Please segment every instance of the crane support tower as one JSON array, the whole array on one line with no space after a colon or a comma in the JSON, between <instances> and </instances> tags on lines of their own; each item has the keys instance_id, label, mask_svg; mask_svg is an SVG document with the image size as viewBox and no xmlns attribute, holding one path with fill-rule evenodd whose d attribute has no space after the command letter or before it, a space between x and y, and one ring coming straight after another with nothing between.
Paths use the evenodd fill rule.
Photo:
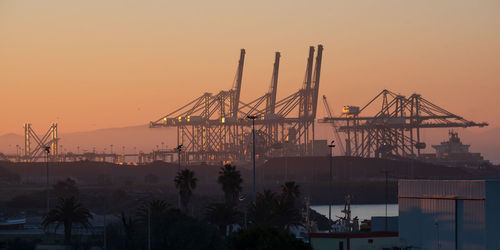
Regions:
<instances>
[{"instance_id":1,"label":"crane support tower","mask_svg":"<svg viewBox=\"0 0 500 250\"><path fill-rule=\"evenodd\" d=\"M262 96L249 102L244 102L240 100L245 54L245 49L241 50L233 88L216 94L205 93L181 107L155 121L150 122L150 128L167 127L177 128L177 144L184 145L181 160L189 162L196 161L215 162L237 160L250 160L252 151L251 130L252 121L246 118L251 115L259 117L255 120L256 138L256 153L258 158L281 155L287 150L287 155L311 155L314 151L314 122L316 115L317 100L319 89L323 46L318 44L316 56L314 61L315 47L311 46L308 54L305 78L303 83L303 87L296 92L282 99L277 102L278 79L281 54L276 51L269 91Z\"/></svg>"},{"instance_id":2,"label":"crane support tower","mask_svg":"<svg viewBox=\"0 0 500 250\"><path fill-rule=\"evenodd\" d=\"M57 123L53 123L46 132L43 136L39 136L32 128L31 123L26 123L24 126L24 138L25 136L24 144L25 142L23 161L26 162L32 162L44 157L44 153L45 147L50 147L50 156L48 160L53 161L57 159L58 153L58 140ZM32 149L32 143L35 146Z\"/></svg>"},{"instance_id":3,"label":"crane support tower","mask_svg":"<svg viewBox=\"0 0 500 250\"><path fill-rule=\"evenodd\" d=\"M421 141L421 129L433 128L478 127L483 127L489 125L484 122L478 123L467 120L460 116L454 114L438 106L425 99L420 94L412 94L409 98L384 89L367 104L361 108L354 106L344 106L343 113L340 117L326 117L318 121L321 123L334 123L339 130L345 134L345 156L373 157L379 158L396 157L411 157L420 156L421 150L425 148L426 144ZM363 111L372 109L378 110L374 116L366 115ZM380 110L376 108L377 103L382 105Z\"/></svg>"}]
</instances>

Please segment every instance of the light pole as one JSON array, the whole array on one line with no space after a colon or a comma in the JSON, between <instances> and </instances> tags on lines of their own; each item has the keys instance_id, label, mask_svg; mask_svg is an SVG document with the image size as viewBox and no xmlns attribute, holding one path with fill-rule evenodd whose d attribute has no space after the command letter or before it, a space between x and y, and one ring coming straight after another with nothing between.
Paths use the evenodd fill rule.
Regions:
<instances>
[{"instance_id":1,"label":"light pole","mask_svg":"<svg viewBox=\"0 0 500 250\"><path fill-rule=\"evenodd\" d=\"M151 204L149 204L148 207L148 250L151 250Z\"/></svg>"},{"instance_id":2,"label":"light pole","mask_svg":"<svg viewBox=\"0 0 500 250\"><path fill-rule=\"evenodd\" d=\"M256 172L255 153L255 119L258 117L254 115L248 115L247 118L252 120L252 130L253 144L252 142L253 148L252 158L253 164L253 201L255 205L256 203Z\"/></svg>"},{"instance_id":3,"label":"light pole","mask_svg":"<svg viewBox=\"0 0 500 250\"><path fill-rule=\"evenodd\" d=\"M104 200L104 207L103 222L104 228L103 235L104 239L103 246L104 244L103 249L106 250L107 248L107 235L106 220L107 206L107 202L105 198Z\"/></svg>"},{"instance_id":4,"label":"light pole","mask_svg":"<svg viewBox=\"0 0 500 250\"><path fill-rule=\"evenodd\" d=\"M333 201L333 191L332 187L333 171L333 148L335 147L334 140L332 140L330 144L328 146L330 150L330 155L329 160L330 158L329 176L329 190L330 192L329 197L330 195L329 204L329 219L331 222L331 209Z\"/></svg>"},{"instance_id":5,"label":"light pole","mask_svg":"<svg viewBox=\"0 0 500 250\"><path fill-rule=\"evenodd\" d=\"M285 182L288 181L288 159L287 161L288 153L288 141L285 141L284 144L285 145L284 148L285 152L284 156L285 160Z\"/></svg>"},{"instance_id":6,"label":"light pole","mask_svg":"<svg viewBox=\"0 0 500 250\"><path fill-rule=\"evenodd\" d=\"M49 163L50 147L46 146L45 148L46 154L46 203L47 207L46 210L48 216L50 210L50 206L49 191L50 193L49 186Z\"/></svg>"},{"instance_id":7,"label":"light pole","mask_svg":"<svg viewBox=\"0 0 500 250\"><path fill-rule=\"evenodd\" d=\"M439 227L439 222L435 221L434 226L436 227L437 241L437 249L440 250L440 242Z\"/></svg>"},{"instance_id":8,"label":"light pole","mask_svg":"<svg viewBox=\"0 0 500 250\"><path fill-rule=\"evenodd\" d=\"M182 147L184 146L181 144L179 145L178 145L176 149L177 149L178 153L178 174L180 174L181 168L181 156L180 158ZM180 210L181 206L181 197L179 192L178 197L178 207Z\"/></svg>"},{"instance_id":9,"label":"light pole","mask_svg":"<svg viewBox=\"0 0 500 250\"><path fill-rule=\"evenodd\" d=\"M388 175L389 171L387 170L383 170L385 171L381 171L385 176L385 230L387 233L388 229L388 217L387 219L388 213Z\"/></svg>"},{"instance_id":10,"label":"light pole","mask_svg":"<svg viewBox=\"0 0 500 250\"><path fill-rule=\"evenodd\" d=\"M242 208L244 209L244 228L247 229L247 207ZM244 195L240 195L239 200L242 204L246 199L246 196ZM244 204L243 205L244 207Z\"/></svg>"}]
</instances>

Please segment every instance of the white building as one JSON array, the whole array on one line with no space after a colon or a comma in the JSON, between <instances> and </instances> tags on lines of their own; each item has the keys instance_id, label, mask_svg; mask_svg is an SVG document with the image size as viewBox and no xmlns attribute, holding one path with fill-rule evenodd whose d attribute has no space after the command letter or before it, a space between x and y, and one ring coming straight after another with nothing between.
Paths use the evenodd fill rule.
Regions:
<instances>
[{"instance_id":1,"label":"white building","mask_svg":"<svg viewBox=\"0 0 500 250\"><path fill-rule=\"evenodd\" d=\"M500 180L400 180L398 190L399 212L399 238L401 246L412 247L412 249L436 249L443 250L454 249L495 250L500 249Z\"/></svg>"}]
</instances>

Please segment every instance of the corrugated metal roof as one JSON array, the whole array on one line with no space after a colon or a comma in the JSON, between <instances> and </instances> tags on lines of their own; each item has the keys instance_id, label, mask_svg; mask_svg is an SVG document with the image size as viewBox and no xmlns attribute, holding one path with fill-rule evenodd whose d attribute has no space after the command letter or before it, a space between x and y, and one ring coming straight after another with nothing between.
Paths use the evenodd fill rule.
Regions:
<instances>
[{"instance_id":1,"label":"corrugated metal roof","mask_svg":"<svg viewBox=\"0 0 500 250\"><path fill-rule=\"evenodd\" d=\"M464 199L485 199L486 194L485 189L485 183L493 180L416 180L400 180L398 183L398 195L400 198L409 197L419 197L423 198L436 197L452 197Z\"/></svg>"}]
</instances>

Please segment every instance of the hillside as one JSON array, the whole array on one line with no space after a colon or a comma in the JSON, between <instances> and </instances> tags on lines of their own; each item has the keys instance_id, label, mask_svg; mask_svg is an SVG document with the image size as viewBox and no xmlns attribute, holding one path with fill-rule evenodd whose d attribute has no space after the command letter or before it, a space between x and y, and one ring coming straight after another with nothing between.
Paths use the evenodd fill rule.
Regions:
<instances>
[{"instance_id":1,"label":"hillside","mask_svg":"<svg viewBox=\"0 0 500 250\"><path fill-rule=\"evenodd\" d=\"M334 187L336 191L335 199L341 202L346 194L351 194L356 197L358 203L373 203L380 202L384 199L385 177L384 171L388 171L389 175L391 200L395 201L397 193L396 180L403 178L442 179L500 178L500 172L494 169L476 170L469 170L440 166L414 161L400 161L380 159L371 159L348 157L335 157L333 163ZM171 164L159 162L141 166L123 166L99 162L75 162L71 163L50 163L51 182L71 177L84 187L96 187L104 189L118 188L130 193L145 192L157 192L173 195L177 192L173 184L173 180L178 168L177 164ZM256 172L257 188L259 192L266 188L279 191L280 185L287 181L296 181L301 187L302 193L306 196L310 196L316 204L324 202L326 198L326 190L328 189L329 163L329 157L284 157L273 159L258 165ZM19 176L18 180L24 185L40 185L45 183L45 163L18 163L0 162L0 167L12 174ZM187 167L194 171L198 180L198 186L195 193L202 196L223 195L217 181L219 166L205 165L191 165ZM243 187L243 193L249 194L252 189L252 173L250 165L238 166L244 180ZM151 186L147 176L155 176L158 180L157 186Z\"/></svg>"}]
</instances>

